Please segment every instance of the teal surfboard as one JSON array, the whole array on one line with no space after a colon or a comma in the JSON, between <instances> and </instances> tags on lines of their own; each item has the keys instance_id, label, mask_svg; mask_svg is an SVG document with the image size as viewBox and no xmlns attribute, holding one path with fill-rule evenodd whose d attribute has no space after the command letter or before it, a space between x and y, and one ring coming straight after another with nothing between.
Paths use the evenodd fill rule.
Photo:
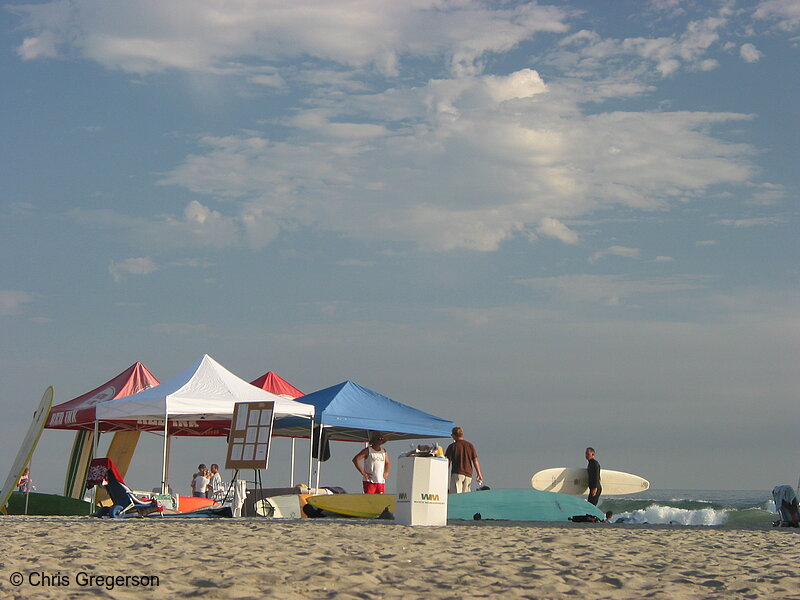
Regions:
<instances>
[{"instance_id":1,"label":"teal surfboard","mask_svg":"<svg viewBox=\"0 0 800 600\"><path fill-rule=\"evenodd\" d=\"M528 521L545 521L549 522L568 521L569 517L588 514L604 519L604 513L583 499L563 494L529 489L500 489L470 492L461 494L449 494L448 499L448 519L458 519L473 520L479 512L481 519Z\"/></svg>"}]
</instances>

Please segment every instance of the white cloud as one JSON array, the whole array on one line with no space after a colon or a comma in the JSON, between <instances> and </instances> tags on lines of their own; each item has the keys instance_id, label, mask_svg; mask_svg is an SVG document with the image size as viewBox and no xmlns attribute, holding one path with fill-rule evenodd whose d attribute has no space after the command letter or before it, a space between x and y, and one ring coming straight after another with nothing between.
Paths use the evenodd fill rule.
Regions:
<instances>
[{"instance_id":1,"label":"white cloud","mask_svg":"<svg viewBox=\"0 0 800 600\"><path fill-rule=\"evenodd\" d=\"M745 182L754 171L741 157L750 153L748 146L721 141L710 136L709 126L750 118L744 115L701 113L610 113L582 116L576 109L577 98L563 88L510 103L497 103L486 95L482 77L444 82L433 81L423 88L357 98L357 108L367 117L390 119L393 125L367 132L367 137L330 135L327 124L354 109L352 100L340 109L299 113L294 136L279 142L259 135L202 138L206 151L194 153L165 177L163 183L183 186L194 192L227 199L231 206L241 205L240 211L270 219L263 244L274 238L277 230L291 223L312 226L366 240L410 241L430 250L476 249L493 250L515 234L535 230L544 235L557 233L552 221L586 215L597 209L625 206L642 210L664 210L674 201L691 199L713 185ZM560 229L559 240L575 240L578 233ZM258 229L251 231L249 245L258 246ZM241 215L232 214L228 224L239 222L241 236Z\"/></svg>"},{"instance_id":2,"label":"white cloud","mask_svg":"<svg viewBox=\"0 0 800 600\"><path fill-rule=\"evenodd\" d=\"M130 275L148 275L156 271L160 268L153 260L148 257L140 257L136 258L130 258L120 262L112 262L109 267L109 272L116 282L120 282Z\"/></svg>"},{"instance_id":3,"label":"white cloud","mask_svg":"<svg viewBox=\"0 0 800 600\"><path fill-rule=\"evenodd\" d=\"M633 37L621 39L606 39L594 32L584 30L562 40L561 46L575 51L572 55L564 55L552 58L561 62L564 66L571 64L571 72L576 76L597 78L597 72L615 72L615 77L624 78L630 76L631 66L625 62L620 63L620 59L626 57L639 58L660 77L672 77L681 69L707 71L716 68L719 63L714 59L706 57L707 52L720 41L720 32L728 23L728 13L723 8L716 15L699 20L689 22L682 34L671 37L650 38L644 37Z\"/></svg>"},{"instance_id":4,"label":"white cloud","mask_svg":"<svg viewBox=\"0 0 800 600\"><path fill-rule=\"evenodd\" d=\"M700 247L717 245L718 244L718 240L701 240L703 241L699 241L695 242L695 246Z\"/></svg>"},{"instance_id":5,"label":"white cloud","mask_svg":"<svg viewBox=\"0 0 800 600\"><path fill-rule=\"evenodd\" d=\"M614 245L604 250L597 251L589 258L589 262L593 263L607 256L616 256L631 259L638 259L640 255L640 249Z\"/></svg>"},{"instance_id":6,"label":"white cloud","mask_svg":"<svg viewBox=\"0 0 800 600\"><path fill-rule=\"evenodd\" d=\"M536 71L529 69L523 69L505 77L493 76L485 76L484 81L494 102L503 102L508 100L529 98L547 91L546 85L540 76Z\"/></svg>"},{"instance_id":7,"label":"white cloud","mask_svg":"<svg viewBox=\"0 0 800 600\"><path fill-rule=\"evenodd\" d=\"M32 293L16 290L0 290L0 316L12 316L21 314L25 312L28 305L32 304L37 299L37 295Z\"/></svg>"},{"instance_id":8,"label":"white cloud","mask_svg":"<svg viewBox=\"0 0 800 600\"><path fill-rule=\"evenodd\" d=\"M736 228L743 228L767 226L773 226L785 223L785 219L778 217L755 217L753 218L731 219L722 219L715 222L718 224L735 227Z\"/></svg>"},{"instance_id":9,"label":"white cloud","mask_svg":"<svg viewBox=\"0 0 800 600\"><path fill-rule=\"evenodd\" d=\"M784 186L777 184L763 183L758 186L758 189L746 203L758 206L772 206L778 204L786 198L786 190Z\"/></svg>"},{"instance_id":10,"label":"white cloud","mask_svg":"<svg viewBox=\"0 0 800 600\"><path fill-rule=\"evenodd\" d=\"M674 258L667 256L656 256L653 260L653 262L674 262Z\"/></svg>"},{"instance_id":11,"label":"white cloud","mask_svg":"<svg viewBox=\"0 0 800 600\"><path fill-rule=\"evenodd\" d=\"M795 0L761 0L753 14L755 19L767 20L776 22L779 29L790 32L800 30L800 4Z\"/></svg>"},{"instance_id":12,"label":"white cloud","mask_svg":"<svg viewBox=\"0 0 800 600\"><path fill-rule=\"evenodd\" d=\"M60 56L76 54L115 68L141 73L174 69L203 73L221 73L299 96L292 110L262 121L270 132L278 124L281 138L254 131L200 138L198 149L164 175L162 183L181 186L208 199L190 201L182 215L167 211L148 219L82 211L82 220L127 231L130 238L148 247L264 247L288 228L304 226L362 240L408 243L434 251L464 249L492 251L514 236L547 236L575 245L580 233L563 225L598 211L619 208L658 212L705 196L712 187L745 184L756 174L750 158L756 150L714 132L753 116L733 113L644 111L603 111L603 100L647 95L657 80L684 70L708 70L718 65L707 53L718 43L729 18L724 9L692 22L677 37L608 39L585 29L569 36L548 55L549 81L529 65L506 73L483 74L488 56L501 56L542 32L566 34L571 11L534 4L491 4L470 0L444 5L432 0L411 3L314 0L306 4L231 2L223 14L211 0L138 4L120 1L74 0L68 5L46 4L16 8L32 36L54 35ZM432 67L419 72L418 58Z\"/></svg>"},{"instance_id":13,"label":"white cloud","mask_svg":"<svg viewBox=\"0 0 800 600\"><path fill-rule=\"evenodd\" d=\"M541 221L537 231L540 235L557 239L567 244L576 244L580 241L577 233L571 230L562 223L556 219L550 218L546 218Z\"/></svg>"},{"instance_id":14,"label":"white cloud","mask_svg":"<svg viewBox=\"0 0 800 600\"><path fill-rule=\"evenodd\" d=\"M342 0L338 2L316 0L290 5L277 0L254 2L239 0L226 3L223 11L214 0L172 0L167 3L150 3L146 7L123 0L72 0L69 4L56 2L14 7L15 12L24 17L24 29L34 33L17 51L27 59L74 52L109 67L142 74L174 69L221 73L248 70L240 57L248 56L253 69L289 58L310 58L336 62L354 68L370 68L391 77L397 74L401 60L406 56L446 58L454 72L464 75L479 74L485 53L507 51L539 32L565 32L565 10L533 3L514 6L491 6L476 0L466 0L445 5L435 0L412 2ZM270 78L257 80L270 86L278 81Z\"/></svg>"},{"instance_id":15,"label":"white cloud","mask_svg":"<svg viewBox=\"0 0 800 600\"><path fill-rule=\"evenodd\" d=\"M740 48L740 55L745 62L752 63L758 62L763 54L751 43L744 43Z\"/></svg>"}]
</instances>

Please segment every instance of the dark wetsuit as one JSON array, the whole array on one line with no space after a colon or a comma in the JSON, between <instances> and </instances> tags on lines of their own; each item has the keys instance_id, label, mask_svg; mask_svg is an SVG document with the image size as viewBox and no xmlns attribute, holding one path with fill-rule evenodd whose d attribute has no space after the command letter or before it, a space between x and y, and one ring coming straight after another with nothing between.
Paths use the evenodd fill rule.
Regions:
<instances>
[{"instance_id":1,"label":"dark wetsuit","mask_svg":"<svg viewBox=\"0 0 800 600\"><path fill-rule=\"evenodd\" d=\"M600 480L600 464L593 458L588 461L587 471L588 473L588 486L590 491L587 500L590 503L596 506L602 491ZM593 488L597 488L596 494L592 495L591 491Z\"/></svg>"}]
</instances>

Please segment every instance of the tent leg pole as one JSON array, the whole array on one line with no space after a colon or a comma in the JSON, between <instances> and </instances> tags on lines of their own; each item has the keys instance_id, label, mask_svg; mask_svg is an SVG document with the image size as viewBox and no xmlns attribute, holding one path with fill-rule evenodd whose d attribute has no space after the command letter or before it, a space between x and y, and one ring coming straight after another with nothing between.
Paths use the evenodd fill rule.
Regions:
<instances>
[{"instance_id":1,"label":"tent leg pole","mask_svg":"<svg viewBox=\"0 0 800 600\"><path fill-rule=\"evenodd\" d=\"M295 455L295 446L296 438L291 438L291 451L290 472L290 476L289 487L293 486L294 477Z\"/></svg>"},{"instance_id":2,"label":"tent leg pole","mask_svg":"<svg viewBox=\"0 0 800 600\"><path fill-rule=\"evenodd\" d=\"M161 482L162 494L166 494L168 489L168 483L167 479L168 475L168 452L169 448L168 415L165 413L164 439L162 459L162 480Z\"/></svg>"},{"instance_id":3,"label":"tent leg pole","mask_svg":"<svg viewBox=\"0 0 800 600\"><path fill-rule=\"evenodd\" d=\"M95 458L97 458L98 451L99 437L99 421L96 419L94 423L94 436L92 448L92 453L90 462ZM97 486L93 486L92 491L92 501L90 509L90 514L93 509L97 503ZM88 468L87 470L87 478L88 476Z\"/></svg>"},{"instance_id":4,"label":"tent leg pole","mask_svg":"<svg viewBox=\"0 0 800 600\"><path fill-rule=\"evenodd\" d=\"M321 457L323 453L322 441L323 439L323 427L320 423L320 431L318 443L317 471L316 474L316 483L315 487L318 491L319 487L321 466Z\"/></svg>"},{"instance_id":5,"label":"tent leg pole","mask_svg":"<svg viewBox=\"0 0 800 600\"><path fill-rule=\"evenodd\" d=\"M311 420L309 440L309 452L308 473L307 486L310 488L312 485L313 454L313 439L314 419L312 418Z\"/></svg>"},{"instance_id":6,"label":"tent leg pole","mask_svg":"<svg viewBox=\"0 0 800 600\"><path fill-rule=\"evenodd\" d=\"M169 473L171 453L171 446L172 438L169 434L166 439L166 465L164 477L166 484L164 493L169 493Z\"/></svg>"}]
</instances>

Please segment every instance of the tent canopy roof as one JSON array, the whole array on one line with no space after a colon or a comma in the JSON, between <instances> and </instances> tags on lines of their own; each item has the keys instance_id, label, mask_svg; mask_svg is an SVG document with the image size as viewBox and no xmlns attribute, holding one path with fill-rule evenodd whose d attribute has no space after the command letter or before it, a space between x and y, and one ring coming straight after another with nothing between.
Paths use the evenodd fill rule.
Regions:
<instances>
[{"instance_id":1,"label":"tent canopy roof","mask_svg":"<svg viewBox=\"0 0 800 600\"><path fill-rule=\"evenodd\" d=\"M233 374L211 357L206 354L178 375L157 386L132 395L116 399L98 406L97 415L98 420L120 420L163 419L166 414L171 419L188 418L214 420L230 420L235 402L275 401L275 416L285 415L309 417L314 415L314 407L278 396L258 388Z\"/></svg>"},{"instance_id":2,"label":"tent canopy roof","mask_svg":"<svg viewBox=\"0 0 800 600\"><path fill-rule=\"evenodd\" d=\"M93 429L96 416L96 406L120 397L128 396L149 388L158 386L159 382L142 362L137 362L110 380L94 389L82 395L53 407L47 421L46 428L73 429Z\"/></svg>"},{"instance_id":3,"label":"tent canopy roof","mask_svg":"<svg viewBox=\"0 0 800 600\"><path fill-rule=\"evenodd\" d=\"M250 383L264 390L283 397L291 399L296 399L304 395L299 389L295 387L275 372L269 371Z\"/></svg>"},{"instance_id":4,"label":"tent canopy roof","mask_svg":"<svg viewBox=\"0 0 800 600\"><path fill-rule=\"evenodd\" d=\"M388 439L444 438L450 436L454 423L400 403L351 381L346 381L337 385L303 396L301 401L316 407L315 422L323 424L331 440L368 441L372 432L383 432ZM308 428L299 419L286 418L276 420L273 433L280 436L309 437Z\"/></svg>"}]
</instances>

